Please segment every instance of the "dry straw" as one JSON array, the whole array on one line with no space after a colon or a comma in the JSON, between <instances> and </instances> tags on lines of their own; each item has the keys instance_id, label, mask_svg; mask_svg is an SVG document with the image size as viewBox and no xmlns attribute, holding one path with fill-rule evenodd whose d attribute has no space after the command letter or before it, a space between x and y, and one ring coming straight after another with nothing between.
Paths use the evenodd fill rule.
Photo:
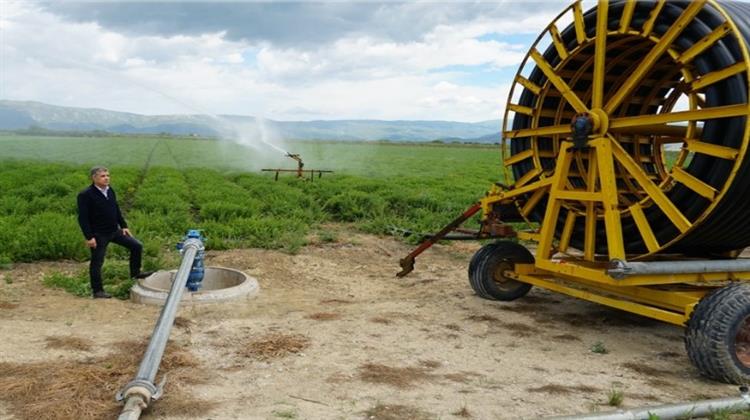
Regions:
<instances>
[{"instance_id":1,"label":"dry straw","mask_svg":"<svg viewBox=\"0 0 750 420\"><path fill-rule=\"evenodd\" d=\"M129 341L113 344L116 351L106 356L79 360L61 360L26 363L0 363L0 395L13 415L20 419L49 420L75 419L84 420L116 417L122 407L114 399L115 393L125 384L131 380L137 369L146 346L146 341L137 342ZM187 351L168 344L159 372L170 374L165 391L165 397L152 405L154 414L164 414L177 415L184 414L199 415L208 411L213 407L213 403L197 400L188 393L184 386L205 382L208 376L198 365L197 360ZM52 337L48 342L54 345L71 342Z\"/></svg>"},{"instance_id":2,"label":"dry straw","mask_svg":"<svg viewBox=\"0 0 750 420\"><path fill-rule=\"evenodd\" d=\"M310 340L305 336L298 334L271 333L251 341L236 353L242 357L267 360L284 357L290 354L294 354L300 352L309 346Z\"/></svg>"}]
</instances>

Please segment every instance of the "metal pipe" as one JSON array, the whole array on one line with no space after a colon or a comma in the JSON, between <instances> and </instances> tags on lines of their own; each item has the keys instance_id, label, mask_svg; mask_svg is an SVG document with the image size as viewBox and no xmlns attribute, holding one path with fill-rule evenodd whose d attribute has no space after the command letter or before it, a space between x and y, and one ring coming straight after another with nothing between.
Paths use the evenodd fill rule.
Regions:
<instances>
[{"instance_id":1,"label":"metal pipe","mask_svg":"<svg viewBox=\"0 0 750 420\"><path fill-rule=\"evenodd\" d=\"M638 262L630 262L616 259L611 261L606 273L617 280L632 275L669 274L704 273L729 272L737 272L750 271L750 259L706 260L670 261Z\"/></svg>"},{"instance_id":2,"label":"metal pipe","mask_svg":"<svg viewBox=\"0 0 750 420\"><path fill-rule=\"evenodd\" d=\"M593 420L629 420L658 418L662 420L680 418L699 418L711 415L724 410L739 411L750 409L750 394L748 394L748 388L744 386L740 388L740 397L705 400L700 401L651 407L644 407L627 410L622 410L571 416L550 417L550 419Z\"/></svg>"},{"instance_id":3,"label":"metal pipe","mask_svg":"<svg viewBox=\"0 0 750 420\"><path fill-rule=\"evenodd\" d=\"M182 251L183 257L181 264L176 274L168 296L155 327L135 378L124 387L117 395L117 401L126 400L125 405L118 420L137 420L142 410L146 408L152 399L157 399L161 396L164 380L157 386L154 381L160 365L174 321L179 304L195 259L199 251L203 249L203 244L201 240L194 238L188 238L184 243Z\"/></svg>"}]
</instances>

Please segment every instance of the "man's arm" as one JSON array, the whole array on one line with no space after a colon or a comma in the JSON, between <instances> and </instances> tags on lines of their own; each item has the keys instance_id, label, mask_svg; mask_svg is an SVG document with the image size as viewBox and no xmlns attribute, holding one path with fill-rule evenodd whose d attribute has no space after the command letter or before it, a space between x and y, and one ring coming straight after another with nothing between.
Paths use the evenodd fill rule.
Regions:
<instances>
[{"instance_id":1,"label":"man's arm","mask_svg":"<svg viewBox=\"0 0 750 420\"><path fill-rule=\"evenodd\" d=\"M119 204L117 201L116 194L114 190L110 188L113 198L115 201L117 212L117 221L119 225L122 229L126 229L129 227L128 226L122 215Z\"/></svg>"},{"instance_id":2,"label":"man's arm","mask_svg":"<svg viewBox=\"0 0 750 420\"><path fill-rule=\"evenodd\" d=\"M89 218L90 206L90 202L85 192L80 192L77 198L78 214L78 222L82 232L84 236L87 240L91 240L94 236L93 231L90 224Z\"/></svg>"},{"instance_id":3,"label":"man's arm","mask_svg":"<svg viewBox=\"0 0 750 420\"><path fill-rule=\"evenodd\" d=\"M117 212L117 218L118 224L122 230L122 233L126 236L131 237L132 235L128 228L127 224L123 217L118 203L116 197L114 190L110 188L110 192L112 193L113 200L115 201L115 205Z\"/></svg>"}]
</instances>

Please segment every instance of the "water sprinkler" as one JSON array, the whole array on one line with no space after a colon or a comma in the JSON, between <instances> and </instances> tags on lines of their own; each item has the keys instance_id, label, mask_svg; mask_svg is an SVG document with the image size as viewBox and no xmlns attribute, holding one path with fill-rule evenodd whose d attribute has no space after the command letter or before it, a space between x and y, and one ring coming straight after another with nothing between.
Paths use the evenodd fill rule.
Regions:
<instances>
[{"instance_id":1,"label":"water sprinkler","mask_svg":"<svg viewBox=\"0 0 750 420\"><path fill-rule=\"evenodd\" d=\"M302 179L303 175L302 171L303 171L304 164L299 154L294 154L287 152L286 156L291 158L296 161L297 161L298 166L297 171L297 177Z\"/></svg>"},{"instance_id":2,"label":"water sprinkler","mask_svg":"<svg viewBox=\"0 0 750 420\"><path fill-rule=\"evenodd\" d=\"M312 182L314 179L314 175L317 174L320 179L323 173L334 173L330 170L322 170L314 169L304 170L304 163L300 155L301 154L294 154L287 151L285 156L291 158L297 162L297 169L284 169L280 168L272 169L261 169L261 171L268 172L275 172L275 180L278 181L279 173L284 172L292 172L296 173L297 178L305 178L305 174L309 172L309 180Z\"/></svg>"}]
</instances>

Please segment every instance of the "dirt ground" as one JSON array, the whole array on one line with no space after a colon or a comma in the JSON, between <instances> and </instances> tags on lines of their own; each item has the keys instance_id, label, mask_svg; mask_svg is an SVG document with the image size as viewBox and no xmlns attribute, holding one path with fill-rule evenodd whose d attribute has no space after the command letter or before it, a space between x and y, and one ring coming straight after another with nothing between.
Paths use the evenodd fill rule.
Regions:
<instances>
[{"instance_id":1,"label":"dirt ground","mask_svg":"<svg viewBox=\"0 0 750 420\"><path fill-rule=\"evenodd\" d=\"M515 419L611 410L610 395L622 393L624 408L737 395L736 387L702 379L686 358L680 328L538 289L516 302L503 303L479 299L468 285L466 267L478 243L458 243L437 246L418 259L416 271L402 280L395 277L399 260L411 247L391 239L357 234L340 227L338 242L310 244L294 256L275 251L248 249L208 253L207 265L237 268L257 278L261 289L256 297L230 303L182 306L170 345L192 352L205 378L187 387L204 409L170 411L170 406L159 407L159 400L143 418L188 419L450 419L454 418ZM55 271L77 271L86 265L79 263L18 264L0 274L0 322L0 363L27 364L103 360L124 340L145 340L150 334L160 308L123 301L80 298L41 285L43 274ZM7 397L0 394L0 418L22 418ZM59 337L87 344L79 346L50 346ZM168 378L166 393L176 392Z\"/></svg>"}]
</instances>

